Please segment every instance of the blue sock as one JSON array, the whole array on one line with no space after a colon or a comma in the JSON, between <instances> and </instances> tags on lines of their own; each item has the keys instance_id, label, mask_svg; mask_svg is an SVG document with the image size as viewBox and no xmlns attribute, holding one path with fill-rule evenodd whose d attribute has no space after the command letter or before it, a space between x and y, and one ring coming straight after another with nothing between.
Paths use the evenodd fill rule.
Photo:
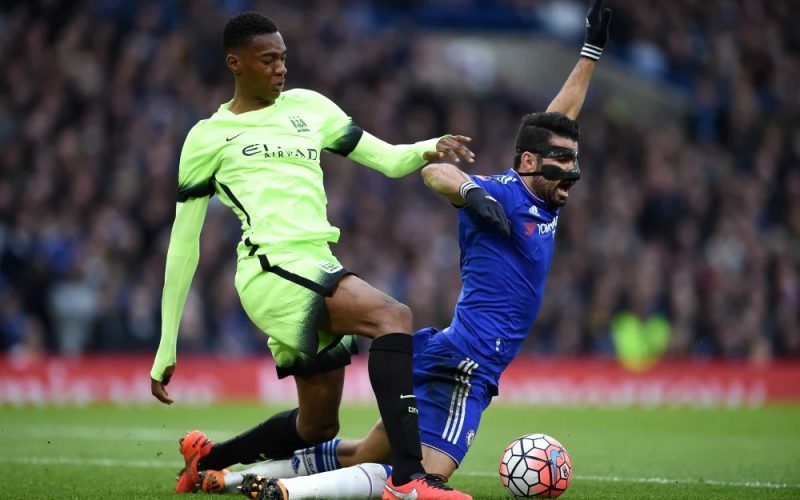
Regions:
<instances>
[{"instance_id":1,"label":"blue sock","mask_svg":"<svg viewBox=\"0 0 800 500\"><path fill-rule=\"evenodd\" d=\"M337 456L337 450L341 439L333 439L308 448L296 450L291 458L291 465L297 475L310 475L340 469L341 464Z\"/></svg>"},{"instance_id":2,"label":"blue sock","mask_svg":"<svg viewBox=\"0 0 800 500\"><path fill-rule=\"evenodd\" d=\"M341 439L334 439L314 446L315 464L318 472L323 472L340 469L341 465L337 456L337 449Z\"/></svg>"}]
</instances>

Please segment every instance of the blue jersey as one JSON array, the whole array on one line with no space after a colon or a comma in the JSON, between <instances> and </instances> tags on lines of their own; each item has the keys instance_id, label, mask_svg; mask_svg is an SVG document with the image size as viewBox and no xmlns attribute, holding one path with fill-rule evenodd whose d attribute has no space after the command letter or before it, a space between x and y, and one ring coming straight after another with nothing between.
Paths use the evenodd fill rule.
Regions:
<instances>
[{"instance_id":1,"label":"blue jersey","mask_svg":"<svg viewBox=\"0 0 800 500\"><path fill-rule=\"evenodd\" d=\"M498 377L517 353L538 315L544 292L546 277L552 260L558 216L558 210L537 197L530 191L516 171L510 169L500 176L472 176L473 180L501 204L510 222L511 236L507 237L468 210L460 210L458 217L458 232L461 255L460 265L463 287L456 306L452 324L443 332L455 347Z\"/></svg>"}]
</instances>

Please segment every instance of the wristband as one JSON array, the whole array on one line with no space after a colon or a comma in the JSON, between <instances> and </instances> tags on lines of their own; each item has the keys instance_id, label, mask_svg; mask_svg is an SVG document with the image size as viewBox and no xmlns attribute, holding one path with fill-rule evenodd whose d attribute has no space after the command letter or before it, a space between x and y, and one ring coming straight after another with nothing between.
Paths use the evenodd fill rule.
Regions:
<instances>
[{"instance_id":1,"label":"wristband","mask_svg":"<svg viewBox=\"0 0 800 500\"><path fill-rule=\"evenodd\" d=\"M594 61L598 61L602 53L603 49L602 47L598 47L589 43L585 43L582 48L580 54L582 57L586 57Z\"/></svg>"},{"instance_id":2,"label":"wristband","mask_svg":"<svg viewBox=\"0 0 800 500\"><path fill-rule=\"evenodd\" d=\"M474 181L470 180L465 182L460 186L459 191L460 196L466 201L466 196L469 191L473 189L480 188Z\"/></svg>"}]
</instances>

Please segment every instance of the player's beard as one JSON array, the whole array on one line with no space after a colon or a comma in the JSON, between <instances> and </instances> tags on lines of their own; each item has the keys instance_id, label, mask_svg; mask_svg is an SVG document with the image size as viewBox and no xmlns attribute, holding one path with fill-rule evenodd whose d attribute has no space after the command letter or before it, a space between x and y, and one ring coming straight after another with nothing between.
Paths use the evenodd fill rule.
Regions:
<instances>
[{"instance_id":1,"label":"player's beard","mask_svg":"<svg viewBox=\"0 0 800 500\"><path fill-rule=\"evenodd\" d=\"M542 199L548 204L555 207L561 207L566 203L566 199L560 199L557 193L558 183L551 183L549 182L545 185L541 189L533 191Z\"/></svg>"},{"instance_id":2,"label":"player's beard","mask_svg":"<svg viewBox=\"0 0 800 500\"><path fill-rule=\"evenodd\" d=\"M547 191L548 196L544 200L556 207L561 207L566 204L570 190L574 184L574 182L570 182L558 181ZM563 190L563 194L559 191Z\"/></svg>"}]
</instances>

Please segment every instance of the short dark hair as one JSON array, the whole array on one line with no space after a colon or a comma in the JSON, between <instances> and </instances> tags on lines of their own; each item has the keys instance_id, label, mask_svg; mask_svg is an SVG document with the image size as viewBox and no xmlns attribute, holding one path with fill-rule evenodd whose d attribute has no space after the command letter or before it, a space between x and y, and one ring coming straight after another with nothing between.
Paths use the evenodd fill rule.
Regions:
<instances>
[{"instance_id":1,"label":"short dark hair","mask_svg":"<svg viewBox=\"0 0 800 500\"><path fill-rule=\"evenodd\" d=\"M249 43L252 37L257 35L274 33L278 31L277 25L268 17L255 11L246 11L238 14L232 17L226 22L223 33L223 47L226 52L243 46Z\"/></svg>"},{"instance_id":2,"label":"short dark hair","mask_svg":"<svg viewBox=\"0 0 800 500\"><path fill-rule=\"evenodd\" d=\"M569 138L577 142L579 140L580 132L577 122L558 112L539 112L526 115L522 118L522 122L515 141L515 152L514 169L519 167L522 153L526 151L534 151L546 148L552 135Z\"/></svg>"}]
</instances>

